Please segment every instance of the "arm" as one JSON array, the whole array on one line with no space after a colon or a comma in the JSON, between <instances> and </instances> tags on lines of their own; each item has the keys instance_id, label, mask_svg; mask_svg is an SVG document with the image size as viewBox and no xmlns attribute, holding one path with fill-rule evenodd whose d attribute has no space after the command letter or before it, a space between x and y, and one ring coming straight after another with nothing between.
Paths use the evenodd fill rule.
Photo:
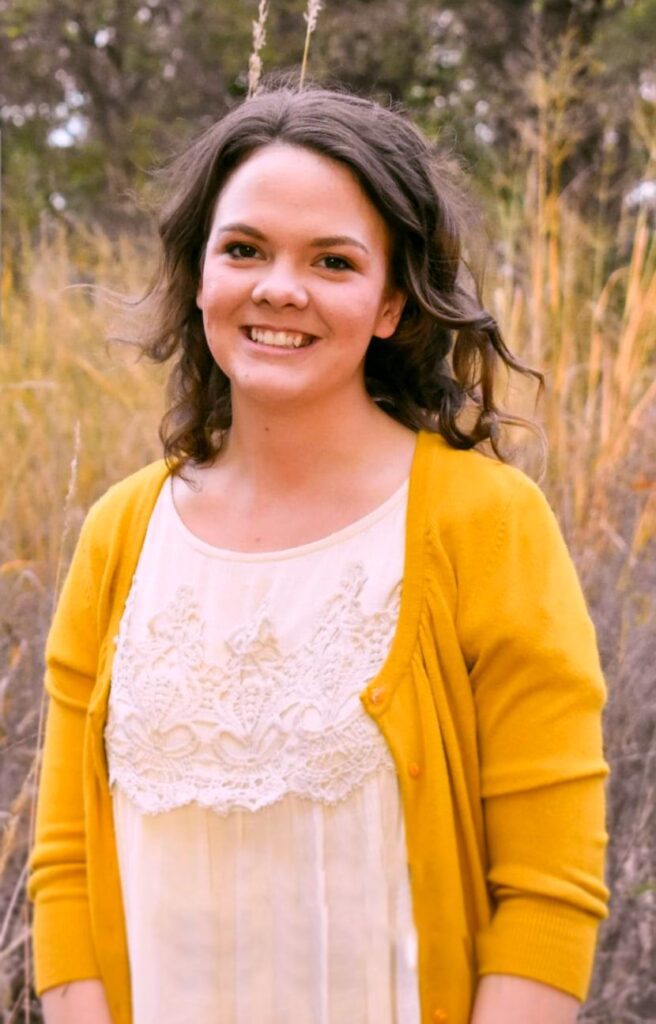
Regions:
<instances>
[{"instance_id":1,"label":"arm","mask_svg":"<svg viewBox=\"0 0 656 1024\"><path fill-rule=\"evenodd\" d=\"M598 922L607 915L608 891L603 881L606 842L604 781L609 769L603 755L602 712L606 691L598 656L595 633L575 569L553 513L539 487L517 470L512 471L505 509L484 553L478 548L469 556L459 625L475 703L479 744L481 794L487 862L487 883L492 905L491 921L476 935L476 954L479 976L516 976L545 984L583 1001L592 972ZM512 986L519 1000L519 982L498 981L481 983L481 1006L506 997Z\"/></svg>"},{"instance_id":2,"label":"arm","mask_svg":"<svg viewBox=\"0 0 656 1024\"><path fill-rule=\"evenodd\" d=\"M86 516L49 631L45 653L45 686L49 699L37 803L35 841L29 857L28 895L34 902L33 935L35 987L38 996L45 990L83 979L98 979L100 975L93 944L86 875L86 845L82 782L83 746L88 703L96 677L99 653L96 617L95 579L99 574L93 560L98 557L91 543L91 519Z\"/></svg>"},{"instance_id":3,"label":"arm","mask_svg":"<svg viewBox=\"0 0 656 1024\"><path fill-rule=\"evenodd\" d=\"M516 976L491 974L482 977L477 990L471 1024L525 1024L529 1021L533 1024L575 1024L580 1004L578 1000L567 993L531 979Z\"/></svg>"},{"instance_id":4,"label":"arm","mask_svg":"<svg viewBox=\"0 0 656 1024\"><path fill-rule=\"evenodd\" d=\"M98 979L87 979L56 987L43 992L41 998L45 1024L112 1024L110 1012L108 1007L102 982Z\"/></svg>"}]
</instances>

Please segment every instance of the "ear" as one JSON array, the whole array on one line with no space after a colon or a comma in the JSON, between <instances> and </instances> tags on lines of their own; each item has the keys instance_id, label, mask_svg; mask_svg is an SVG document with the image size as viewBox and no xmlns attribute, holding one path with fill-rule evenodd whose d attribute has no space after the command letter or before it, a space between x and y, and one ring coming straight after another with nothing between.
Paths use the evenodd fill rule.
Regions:
<instances>
[{"instance_id":1,"label":"ear","mask_svg":"<svg viewBox=\"0 0 656 1024\"><path fill-rule=\"evenodd\" d=\"M196 304L199 309L203 310L203 278L207 247L206 242L203 246L200 257L198 269L198 282L196 294Z\"/></svg>"},{"instance_id":2,"label":"ear","mask_svg":"<svg viewBox=\"0 0 656 1024\"><path fill-rule=\"evenodd\" d=\"M204 259L204 253L202 258L198 276L198 281L196 293L196 304L199 309L203 310L203 281Z\"/></svg>"},{"instance_id":3,"label":"ear","mask_svg":"<svg viewBox=\"0 0 656 1024\"><path fill-rule=\"evenodd\" d=\"M380 316L373 332L374 335L381 338L388 338L394 333L397 327L408 297L404 291L396 290L387 295L384 300Z\"/></svg>"}]
</instances>

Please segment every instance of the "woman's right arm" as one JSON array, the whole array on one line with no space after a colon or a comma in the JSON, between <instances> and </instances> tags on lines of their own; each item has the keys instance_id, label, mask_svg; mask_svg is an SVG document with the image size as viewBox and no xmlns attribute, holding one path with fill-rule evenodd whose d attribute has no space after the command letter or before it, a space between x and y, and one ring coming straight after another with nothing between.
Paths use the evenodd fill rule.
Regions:
<instances>
[{"instance_id":1,"label":"woman's right arm","mask_svg":"<svg viewBox=\"0 0 656 1024\"><path fill-rule=\"evenodd\" d=\"M48 634L45 653L45 688L49 696L36 811L35 841L29 857L28 894L34 905L32 933L35 991L40 998L48 990L48 1011L59 1015L48 1017L48 1021L95 1021L81 1010L79 1016L73 1016L78 1000L91 999L87 992L96 989L96 1004L106 1012L98 1021L110 1020L97 992L101 975L95 952L87 883L86 836L83 785L83 749L89 699L96 680L99 656L97 589L104 557L93 508L85 519Z\"/></svg>"},{"instance_id":2,"label":"woman's right arm","mask_svg":"<svg viewBox=\"0 0 656 1024\"><path fill-rule=\"evenodd\" d=\"M113 1024L106 999L103 983L100 979L86 979L69 983L43 991L41 998L44 1020L45 1024Z\"/></svg>"}]
</instances>

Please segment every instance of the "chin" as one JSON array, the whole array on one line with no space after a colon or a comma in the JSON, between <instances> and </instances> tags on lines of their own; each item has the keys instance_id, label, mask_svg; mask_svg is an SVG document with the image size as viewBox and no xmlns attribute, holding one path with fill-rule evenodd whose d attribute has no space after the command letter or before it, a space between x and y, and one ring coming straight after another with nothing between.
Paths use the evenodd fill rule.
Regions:
<instances>
[{"instance_id":1,"label":"chin","mask_svg":"<svg viewBox=\"0 0 656 1024\"><path fill-rule=\"evenodd\" d=\"M234 377L231 382L232 400L242 398L247 401L253 401L264 404L268 403L277 404L284 402L288 403L292 401L306 402L315 401L322 397L315 390L296 386L289 386L289 382L274 382L258 385L251 380L245 384L239 383L235 386Z\"/></svg>"}]
</instances>

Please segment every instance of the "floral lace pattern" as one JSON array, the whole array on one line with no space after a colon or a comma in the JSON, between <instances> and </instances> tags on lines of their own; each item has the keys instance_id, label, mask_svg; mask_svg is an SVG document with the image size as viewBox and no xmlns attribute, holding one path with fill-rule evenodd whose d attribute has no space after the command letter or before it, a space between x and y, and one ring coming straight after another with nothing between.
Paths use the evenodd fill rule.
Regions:
<instances>
[{"instance_id":1,"label":"floral lace pattern","mask_svg":"<svg viewBox=\"0 0 656 1024\"><path fill-rule=\"evenodd\" d=\"M401 581L392 591L383 607L372 613L363 609L361 595L366 579L363 563L354 560L346 564L336 591L316 613L307 639L292 649L282 651L277 635L273 610L264 599L254 617L230 632L221 645L223 658L219 661L208 658L206 640L214 624L206 621L191 586L181 583L141 632L131 629L134 604L139 590L139 571L135 574L117 636L105 737L110 783L122 788L141 812L155 815L195 801L223 816L237 808L253 811L276 802L289 793L328 805L340 801L375 770L396 768L386 741L359 701L360 693L381 668L390 646L400 607Z\"/></svg>"}]
</instances>

